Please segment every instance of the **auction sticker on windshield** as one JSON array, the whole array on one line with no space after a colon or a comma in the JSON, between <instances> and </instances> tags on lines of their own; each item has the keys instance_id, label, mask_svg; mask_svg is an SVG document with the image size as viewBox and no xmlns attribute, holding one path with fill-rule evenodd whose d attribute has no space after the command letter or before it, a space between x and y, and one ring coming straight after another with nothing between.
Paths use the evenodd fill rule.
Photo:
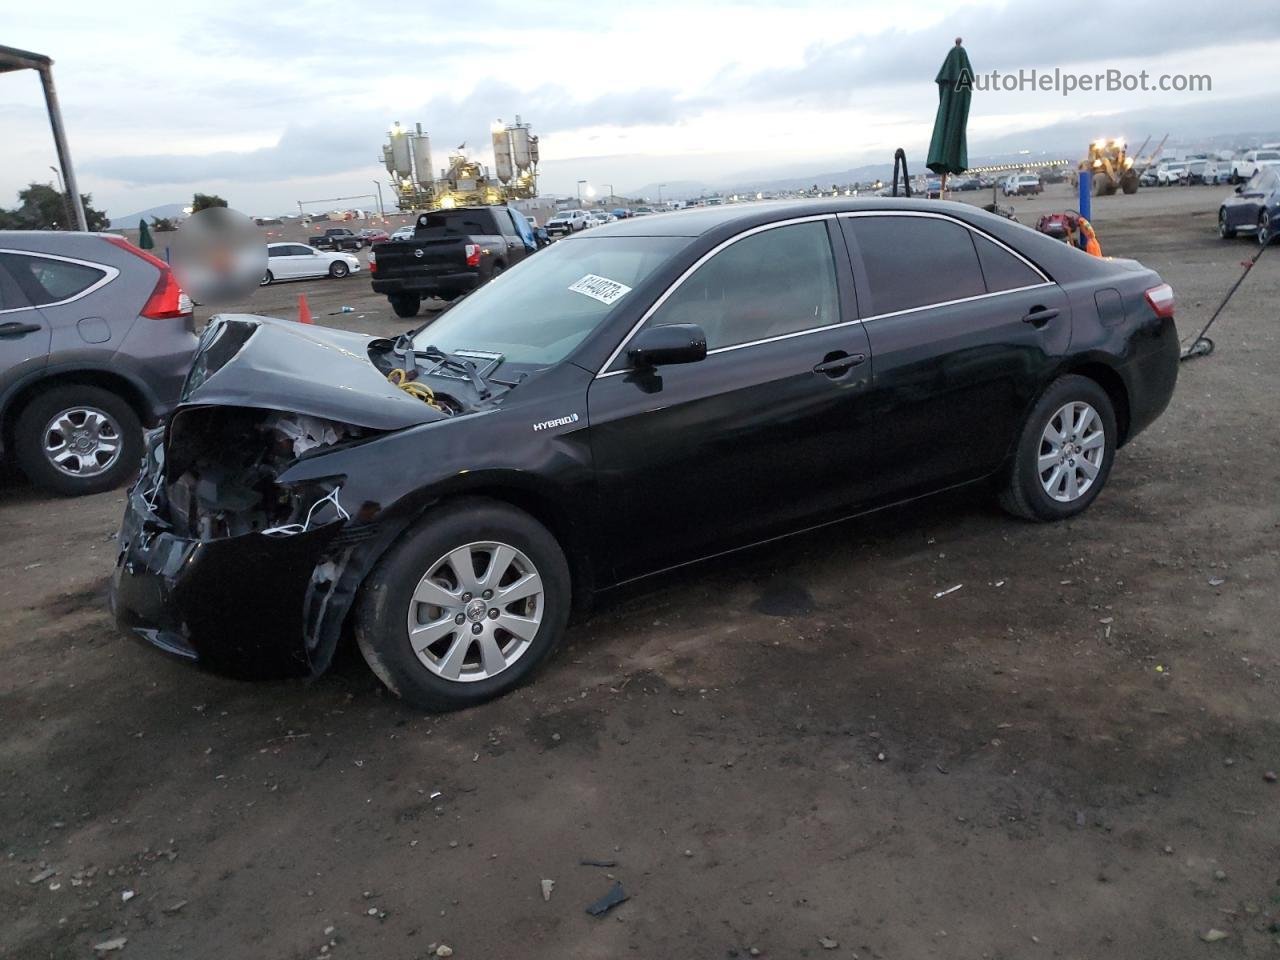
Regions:
<instances>
[{"instance_id":1,"label":"auction sticker on windshield","mask_svg":"<svg viewBox=\"0 0 1280 960\"><path fill-rule=\"evenodd\" d=\"M613 280L593 274L587 274L569 286L568 290L582 294L608 305L613 304L633 288Z\"/></svg>"}]
</instances>

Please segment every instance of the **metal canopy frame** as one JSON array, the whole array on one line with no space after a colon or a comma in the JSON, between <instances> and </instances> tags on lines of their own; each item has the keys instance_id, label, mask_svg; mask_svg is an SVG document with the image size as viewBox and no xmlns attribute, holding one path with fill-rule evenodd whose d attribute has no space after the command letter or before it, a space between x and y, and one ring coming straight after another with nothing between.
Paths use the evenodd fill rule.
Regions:
<instances>
[{"instance_id":1,"label":"metal canopy frame","mask_svg":"<svg viewBox=\"0 0 1280 960\"><path fill-rule=\"evenodd\" d=\"M52 74L53 59L44 55L0 45L0 74L26 69L36 70L40 76L64 186L64 203L68 201L77 227L81 231L87 231L87 223L71 160Z\"/></svg>"}]
</instances>

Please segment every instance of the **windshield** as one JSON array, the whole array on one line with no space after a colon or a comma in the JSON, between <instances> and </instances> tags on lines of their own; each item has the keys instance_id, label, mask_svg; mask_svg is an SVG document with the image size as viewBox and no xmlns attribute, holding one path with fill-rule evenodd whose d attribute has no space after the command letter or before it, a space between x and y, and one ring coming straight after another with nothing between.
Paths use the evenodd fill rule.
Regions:
<instances>
[{"instance_id":1,"label":"windshield","mask_svg":"<svg viewBox=\"0 0 1280 960\"><path fill-rule=\"evenodd\" d=\"M561 361L638 286L690 240L679 237L603 237L560 242L521 263L466 297L414 336L414 348L421 350L431 344L447 352L478 351L502 354L508 363L545 367Z\"/></svg>"},{"instance_id":2,"label":"windshield","mask_svg":"<svg viewBox=\"0 0 1280 960\"><path fill-rule=\"evenodd\" d=\"M1272 151L1261 151L1256 154L1256 159L1260 161L1265 160L1275 160L1280 159L1280 152Z\"/></svg>"}]
</instances>

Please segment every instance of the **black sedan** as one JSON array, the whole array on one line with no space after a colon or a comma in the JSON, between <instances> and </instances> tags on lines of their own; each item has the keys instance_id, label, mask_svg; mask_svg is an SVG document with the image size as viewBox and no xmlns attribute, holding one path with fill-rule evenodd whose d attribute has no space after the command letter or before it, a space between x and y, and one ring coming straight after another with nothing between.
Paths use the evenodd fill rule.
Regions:
<instances>
[{"instance_id":1,"label":"black sedan","mask_svg":"<svg viewBox=\"0 0 1280 960\"><path fill-rule=\"evenodd\" d=\"M1221 204L1218 219L1220 236L1225 239L1235 238L1240 232L1253 234L1260 243L1265 244L1274 238L1280 222L1280 166L1260 166L1256 173L1247 182L1236 187L1233 195L1228 196Z\"/></svg>"},{"instance_id":2,"label":"black sedan","mask_svg":"<svg viewBox=\"0 0 1280 960\"><path fill-rule=\"evenodd\" d=\"M1117 450L1161 414L1174 388L1178 363L1172 292L1156 273L1132 261L1098 259L1006 219L960 204L901 199L757 204L626 220L576 235L519 264L429 323L393 341L251 316L222 316L208 326L177 413L149 442L144 472L129 496L112 590L114 613L125 632L213 668L251 675L320 673L349 628L373 671L398 695L431 710L466 706L500 694L524 680L559 642L571 612L612 589L672 568L958 485L995 480L1005 508L1028 521L1056 521L1079 514L1102 492Z\"/></svg>"}]
</instances>

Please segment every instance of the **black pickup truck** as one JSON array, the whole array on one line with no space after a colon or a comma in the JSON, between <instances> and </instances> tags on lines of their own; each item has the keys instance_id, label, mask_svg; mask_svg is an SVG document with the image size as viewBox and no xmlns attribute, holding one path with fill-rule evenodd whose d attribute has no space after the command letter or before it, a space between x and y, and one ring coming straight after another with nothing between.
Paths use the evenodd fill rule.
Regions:
<instances>
[{"instance_id":1,"label":"black pickup truck","mask_svg":"<svg viewBox=\"0 0 1280 960\"><path fill-rule=\"evenodd\" d=\"M356 250L362 249L366 243L365 238L346 228L329 228L321 235L309 237L308 244L318 249L341 250L347 249Z\"/></svg>"},{"instance_id":2,"label":"black pickup truck","mask_svg":"<svg viewBox=\"0 0 1280 960\"><path fill-rule=\"evenodd\" d=\"M386 294L397 316L408 318L417 315L423 298L433 296L450 301L481 285L530 254L515 218L523 215L504 206L485 206L432 211L418 214L412 239L376 243L371 250L368 261L373 291Z\"/></svg>"}]
</instances>

